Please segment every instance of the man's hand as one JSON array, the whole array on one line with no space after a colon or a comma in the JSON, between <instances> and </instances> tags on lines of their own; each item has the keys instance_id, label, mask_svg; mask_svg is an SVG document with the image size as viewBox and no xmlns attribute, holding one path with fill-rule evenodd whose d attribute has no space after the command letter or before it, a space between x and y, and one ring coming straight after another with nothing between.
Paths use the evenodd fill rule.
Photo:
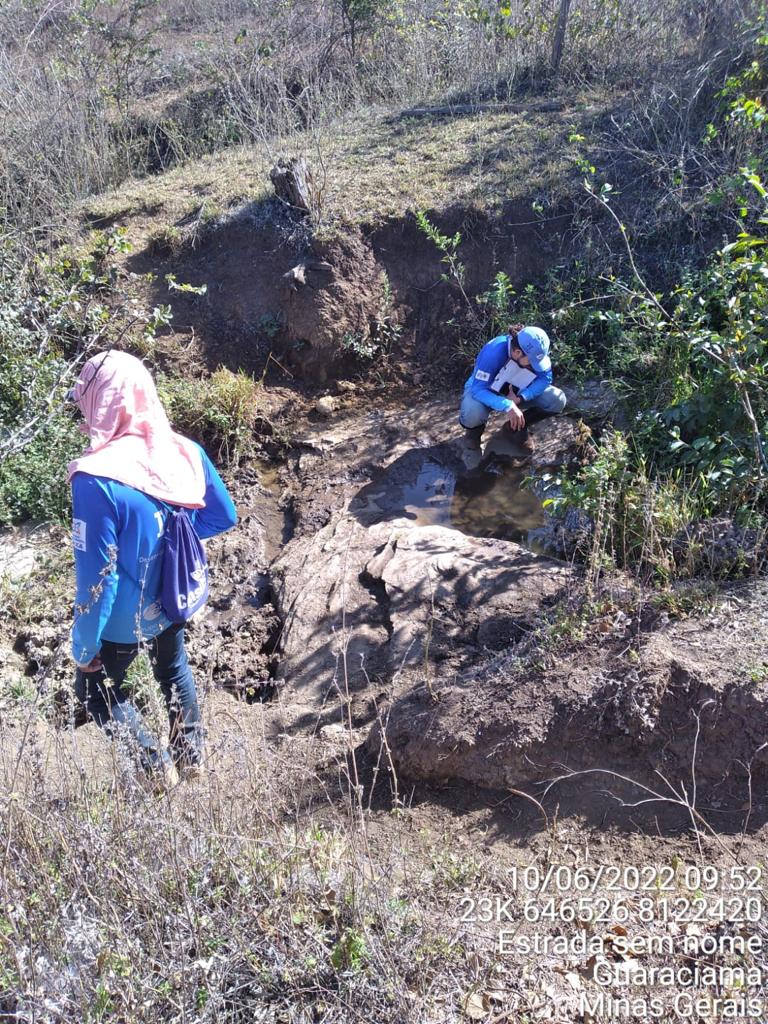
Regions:
<instances>
[{"instance_id":1,"label":"man's hand","mask_svg":"<svg viewBox=\"0 0 768 1024\"><path fill-rule=\"evenodd\" d=\"M100 656L96 655L91 661L86 664L82 664L78 663L77 666L80 670L86 673L91 673L99 671L103 668L102 662Z\"/></svg>"},{"instance_id":2,"label":"man's hand","mask_svg":"<svg viewBox=\"0 0 768 1024\"><path fill-rule=\"evenodd\" d=\"M509 410L508 417L511 431L515 431L523 429L525 426L525 419L523 411L515 405ZM516 397L514 401L518 401Z\"/></svg>"}]
</instances>

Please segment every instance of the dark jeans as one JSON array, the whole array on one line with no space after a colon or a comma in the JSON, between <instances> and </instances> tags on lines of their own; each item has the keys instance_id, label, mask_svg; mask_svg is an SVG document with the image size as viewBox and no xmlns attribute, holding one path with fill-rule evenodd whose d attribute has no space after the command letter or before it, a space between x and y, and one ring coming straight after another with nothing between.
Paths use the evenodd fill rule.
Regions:
<instances>
[{"instance_id":1,"label":"dark jeans","mask_svg":"<svg viewBox=\"0 0 768 1024\"><path fill-rule=\"evenodd\" d=\"M199 764L201 759L202 731L194 681L186 656L183 624L175 624L140 647L149 654L153 673L162 691L168 710L170 730L170 754L161 747L158 740L147 728L140 713L128 698L123 689L127 671L139 652L139 645L103 641L100 652L103 670L90 673L77 669L75 684L76 694L96 723L113 737L131 739L136 743L143 767L148 770L155 770L172 759L179 766Z\"/></svg>"}]
</instances>

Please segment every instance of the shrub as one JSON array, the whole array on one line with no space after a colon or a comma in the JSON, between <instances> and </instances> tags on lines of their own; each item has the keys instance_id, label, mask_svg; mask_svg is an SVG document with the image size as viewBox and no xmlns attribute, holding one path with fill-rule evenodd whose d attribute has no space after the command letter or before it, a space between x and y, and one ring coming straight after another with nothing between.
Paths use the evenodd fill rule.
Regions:
<instances>
[{"instance_id":1,"label":"shrub","mask_svg":"<svg viewBox=\"0 0 768 1024\"><path fill-rule=\"evenodd\" d=\"M242 370L235 373L223 367L217 370L206 380L192 380L161 374L158 379L158 390L175 428L216 450L218 456L230 464L236 463L252 446L254 423L258 414L260 385Z\"/></svg>"},{"instance_id":2,"label":"shrub","mask_svg":"<svg viewBox=\"0 0 768 1024\"><path fill-rule=\"evenodd\" d=\"M45 426L23 450L0 463L0 524L7 525L27 519L46 520L65 520L70 508L70 493L66 477L66 465L83 450L83 438L73 423L68 421L61 415Z\"/></svg>"},{"instance_id":3,"label":"shrub","mask_svg":"<svg viewBox=\"0 0 768 1024\"><path fill-rule=\"evenodd\" d=\"M68 513L69 496L65 473L67 462L83 449L83 439L66 407L65 396L83 362L96 350L128 344L132 336L137 344L152 343L156 328L169 320L169 311L163 307L148 312L114 293L115 273L113 256L127 249L123 231L96 236L92 251L84 255L65 254L23 263L9 251L0 253L0 523L7 524L27 518L60 519Z\"/></svg>"},{"instance_id":4,"label":"shrub","mask_svg":"<svg viewBox=\"0 0 768 1024\"><path fill-rule=\"evenodd\" d=\"M681 528L701 516L732 515L738 523L747 515L753 527L768 511L768 454L764 432L768 410L768 262L762 255L768 240L743 230L737 239L713 255L702 271L686 274L682 283L665 299L652 293L637 273L634 283L620 283L624 304L602 314L618 330L627 332L646 353L645 374L634 384L635 426L631 442L616 433L605 434L595 452L594 460L565 483L560 505L572 505L604 518L600 528L610 527L610 551L621 563L667 575L673 569L668 541ZM768 201L768 193L753 173L744 175L763 200Z\"/></svg>"},{"instance_id":5,"label":"shrub","mask_svg":"<svg viewBox=\"0 0 768 1024\"><path fill-rule=\"evenodd\" d=\"M99 302L84 303L83 267L65 269L39 264L32 272L7 256L3 268L3 288L0 303L0 523L6 525L26 518L59 519L67 513L69 499L65 473L66 464L82 447L82 436L64 409L64 394L74 378L74 361L66 355L71 346L87 346L90 338L99 336L104 319Z\"/></svg>"},{"instance_id":6,"label":"shrub","mask_svg":"<svg viewBox=\"0 0 768 1024\"><path fill-rule=\"evenodd\" d=\"M490 337L503 333L513 321L513 317L519 319L517 312L517 304L513 305L516 293L507 274L503 271L498 271L488 291L477 296L477 302L485 313L486 319L483 332L484 336Z\"/></svg>"},{"instance_id":7,"label":"shrub","mask_svg":"<svg viewBox=\"0 0 768 1024\"><path fill-rule=\"evenodd\" d=\"M675 574L674 539L686 525L708 511L706 490L681 473L659 473L653 471L635 440L618 431L608 430L594 449L592 460L576 474L556 481L560 488L560 495L545 500L544 505L561 512L570 507L577 508L589 516L593 527L580 554L590 562L596 577L603 568L625 567L634 569L649 581L666 580Z\"/></svg>"}]
</instances>

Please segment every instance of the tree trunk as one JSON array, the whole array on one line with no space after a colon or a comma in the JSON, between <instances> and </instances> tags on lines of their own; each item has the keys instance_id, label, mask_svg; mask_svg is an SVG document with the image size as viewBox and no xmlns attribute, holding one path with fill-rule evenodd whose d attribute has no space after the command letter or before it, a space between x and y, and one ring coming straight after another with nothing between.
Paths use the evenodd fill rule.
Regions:
<instances>
[{"instance_id":1,"label":"tree trunk","mask_svg":"<svg viewBox=\"0 0 768 1024\"><path fill-rule=\"evenodd\" d=\"M554 34L551 61L552 69L557 73L562 59L569 11L572 0L560 0L560 8Z\"/></svg>"}]
</instances>

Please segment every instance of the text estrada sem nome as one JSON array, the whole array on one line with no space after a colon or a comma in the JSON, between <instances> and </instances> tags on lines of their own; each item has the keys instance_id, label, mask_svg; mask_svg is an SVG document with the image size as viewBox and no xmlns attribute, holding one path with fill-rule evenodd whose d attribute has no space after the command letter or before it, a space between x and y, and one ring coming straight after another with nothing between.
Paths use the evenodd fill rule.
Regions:
<instances>
[{"instance_id":1,"label":"text estrada sem nome","mask_svg":"<svg viewBox=\"0 0 768 1024\"><path fill-rule=\"evenodd\" d=\"M498 952L502 954L581 956L603 955L609 951L620 956L671 956L677 954L696 956L729 955L759 957L764 951L763 937L757 934L741 935L625 935L611 932L605 935L590 935L582 930L573 935L521 934L515 929L501 929L498 934Z\"/></svg>"}]
</instances>

